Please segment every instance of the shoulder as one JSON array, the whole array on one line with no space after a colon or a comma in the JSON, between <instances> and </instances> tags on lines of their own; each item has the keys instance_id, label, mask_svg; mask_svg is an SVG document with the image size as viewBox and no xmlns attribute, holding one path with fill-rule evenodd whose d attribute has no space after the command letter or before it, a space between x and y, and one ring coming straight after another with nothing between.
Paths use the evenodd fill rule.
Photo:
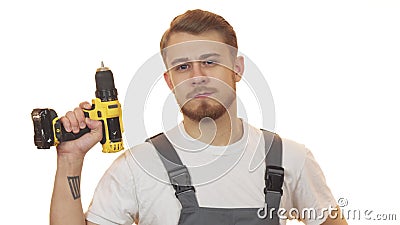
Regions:
<instances>
[{"instance_id":1,"label":"shoulder","mask_svg":"<svg viewBox=\"0 0 400 225\"><path fill-rule=\"evenodd\" d=\"M311 151L305 145L286 138L282 138L283 148L283 165L285 169L294 174L299 178L299 176L304 176L305 173L320 174L322 175L322 171L318 163L314 157Z\"/></svg>"},{"instance_id":2,"label":"shoulder","mask_svg":"<svg viewBox=\"0 0 400 225\"><path fill-rule=\"evenodd\" d=\"M132 147L124 151L121 155L117 157L111 165L109 169L110 170L126 169L126 167L132 167L135 163L135 161L147 159L152 156L154 151L151 150L154 148L153 145L147 142L146 142L139 144Z\"/></svg>"},{"instance_id":3,"label":"shoulder","mask_svg":"<svg viewBox=\"0 0 400 225\"><path fill-rule=\"evenodd\" d=\"M284 167L298 171L299 170L303 167L307 157L307 155L309 151L304 144L299 143L287 138L281 138L282 139L283 157L283 163Z\"/></svg>"},{"instance_id":4,"label":"shoulder","mask_svg":"<svg viewBox=\"0 0 400 225\"><path fill-rule=\"evenodd\" d=\"M330 204L335 204L335 200L329 188L326 183L325 177L318 163L315 159L311 151L303 144L298 143L290 139L282 138L283 148L283 166L285 170L285 182L287 190L290 193L288 197L292 205L298 209L302 209L308 207L313 207L317 209L328 206Z\"/></svg>"},{"instance_id":5,"label":"shoulder","mask_svg":"<svg viewBox=\"0 0 400 225\"><path fill-rule=\"evenodd\" d=\"M119 182L124 186L129 186L137 182L137 180L149 173L153 173L156 169L158 170L161 163L157 154L152 144L147 142L143 142L128 149L121 153L112 163L104 174L101 182L108 182L112 180L125 181L127 182ZM160 163L157 163L159 159Z\"/></svg>"},{"instance_id":6,"label":"shoulder","mask_svg":"<svg viewBox=\"0 0 400 225\"><path fill-rule=\"evenodd\" d=\"M282 142L282 165L286 170L295 171L301 170L302 166L303 167L309 151L304 144L299 143L295 141L281 136L277 133L272 131L266 131L269 132L278 134ZM254 127L249 126L249 135L250 135L257 140L259 140L260 144L265 148L265 143L271 143L272 139L272 134L270 140L265 140L264 138L263 131Z\"/></svg>"},{"instance_id":7,"label":"shoulder","mask_svg":"<svg viewBox=\"0 0 400 225\"><path fill-rule=\"evenodd\" d=\"M145 142L139 144L134 146L126 151L124 152L125 157L130 157L134 159L140 159L144 157L145 158L153 156L156 153L154 147L151 143L145 141Z\"/></svg>"},{"instance_id":8,"label":"shoulder","mask_svg":"<svg viewBox=\"0 0 400 225\"><path fill-rule=\"evenodd\" d=\"M309 151L305 145L290 139L283 137L277 133L279 135L282 142L282 166L285 172L285 184L289 190L294 190L301 176L303 169L307 163L309 155ZM254 134L261 136L261 145L265 149L265 144L262 142L266 142L266 144L270 141L272 141L272 135L270 140L264 140L263 134L260 129L252 128Z\"/></svg>"},{"instance_id":9,"label":"shoulder","mask_svg":"<svg viewBox=\"0 0 400 225\"><path fill-rule=\"evenodd\" d=\"M138 144L127 150L121 156L126 162L126 164L136 183L144 182L148 182L151 180L158 182L167 183L169 180L161 160L154 146L150 143L145 141L145 142Z\"/></svg>"}]
</instances>

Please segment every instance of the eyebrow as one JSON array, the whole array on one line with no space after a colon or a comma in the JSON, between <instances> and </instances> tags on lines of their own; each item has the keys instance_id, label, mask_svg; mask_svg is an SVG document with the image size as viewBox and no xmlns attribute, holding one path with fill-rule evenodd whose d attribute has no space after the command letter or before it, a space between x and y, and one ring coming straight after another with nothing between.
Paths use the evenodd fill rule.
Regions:
<instances>
[{"instance_id":1,"label":"eyebrow","mask_svg":"<svg viewBox=\"0 0 400 225\"><path fill-rule=\"evenodd\" d=\"M219 57L221 55L217 53L206 53L208 54L204 54L198 57L200 58L197 59L201 60L208 59L206 58L217 56L215 57ZM174 66L182 62L188 62L189 60L189 58L187 57L183 57L185 58L180 58L174 59L171 63L172 66Z\"/></svg>"},{"instance_id":2,"label":"eyebrow","mask_svg":"<svg viewBox=\"0 0 400 225\"><path fill-rule=\"evenodd\" d=\"M174 66L182 62L186 62L189 61L189 58L187 57L183 58L180 58L174 59L171 63L172 66Z\"/></svg>"},{"instance_id":3,"label":"eyebrow","mask_svg":"<svg viewBox=\"0 0 400 225\"><path fill-rule=\"evenodd\" d=\"M217 56L218 57L221 55L217 53L207 53L209 54L204 54L199 57L200 60L206 59L210 57Z\"/></svg>"}]
</instances>

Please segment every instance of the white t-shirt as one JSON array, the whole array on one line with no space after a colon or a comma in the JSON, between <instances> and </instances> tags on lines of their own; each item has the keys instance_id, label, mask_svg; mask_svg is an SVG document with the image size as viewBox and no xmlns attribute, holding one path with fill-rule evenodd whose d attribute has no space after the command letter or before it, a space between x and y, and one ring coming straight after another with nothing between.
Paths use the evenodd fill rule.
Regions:
<instances>
[{"instance_id":1,"label":"white t-shirt","mask_svg":"<svg viewBox=\"0 0 400 225\"><path fill-rule=\"evenodd\" d=\"M174 146L183 163L187 166L196 190L196 195L200 207L226 208L260 208L264 206L265 197L263 191L265 184L264 180L265 170L265 146L262 132L243 121L243 135L240 140L228 146L217 146L207 145L190 137L186 134L182 123L176 127L166 132L168 138ZM139 219L141 225L177 225L180 216L181 204L175 196L175 191L169 181L167 173L154 147L149 143L143 143L126 151L114 162L101 179L97 187L91 204L86 214L87 220L100 225L133 224L135 218ZM285 170L284 176L283 193L280 207L286 210L286 216L294 215L298 211L297 216L301 216L302 210L308 208L314 208L316 217L320 216L320 212L328 213L322 209L336 206L335 200L326 184L324 176L312 154L305 146L283 138L283 166ZM310 218L305 210L306 224L321 224L327 216L320 218ZM281 220L281 224L286 224L286 220Z\"/></svg>"}]
</instances>

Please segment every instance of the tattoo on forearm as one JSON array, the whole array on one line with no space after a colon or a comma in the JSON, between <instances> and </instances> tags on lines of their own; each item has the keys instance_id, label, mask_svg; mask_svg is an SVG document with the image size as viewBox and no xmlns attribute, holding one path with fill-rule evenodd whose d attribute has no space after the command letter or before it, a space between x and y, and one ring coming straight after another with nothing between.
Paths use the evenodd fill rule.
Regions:
<instances>
[{"instance_id":1,"label":"tattoo on forearm","mask_svg":"<svg viewBox=\"0 0 400 225\"><path fill-rule=\"evenodd\" d=\"M74 200L79 199L80 197L80 177L78 176L67 176L68 181L71 192Z\"/></svg>"}]
</instances>

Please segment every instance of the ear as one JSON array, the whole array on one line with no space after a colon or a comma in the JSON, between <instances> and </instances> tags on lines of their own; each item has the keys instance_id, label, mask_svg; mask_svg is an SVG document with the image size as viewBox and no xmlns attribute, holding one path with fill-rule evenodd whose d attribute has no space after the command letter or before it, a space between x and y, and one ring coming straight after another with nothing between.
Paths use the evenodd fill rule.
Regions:
<instances>
[{"instance_id":1,"label":"ear","mask_svg":"<svg viewBox=\"0 0 400 225\"><path fill-rule=\"evenodd\" d=\"M240 81L244 72L244 57L242 56L238 56L235 61L234 69L235 75L235 81L238 82Z\"/></svg>"},{"instance_id":2,"label":"ear","mask_svg":"<svg viewBox=\"0 0 400 225\"><path fill-rule=\"evenodd\" d=\"M164 71L163 77L164 75L164 79L170 89L171 90L175 89L174 88L170 75L167 70L165 73Z\"/></svg>"}]
</instances>

